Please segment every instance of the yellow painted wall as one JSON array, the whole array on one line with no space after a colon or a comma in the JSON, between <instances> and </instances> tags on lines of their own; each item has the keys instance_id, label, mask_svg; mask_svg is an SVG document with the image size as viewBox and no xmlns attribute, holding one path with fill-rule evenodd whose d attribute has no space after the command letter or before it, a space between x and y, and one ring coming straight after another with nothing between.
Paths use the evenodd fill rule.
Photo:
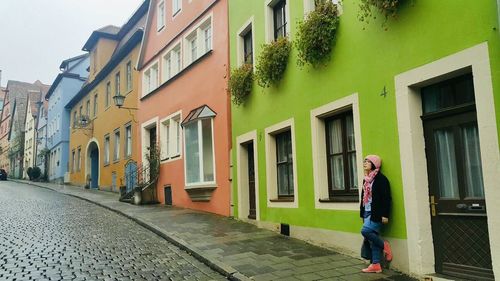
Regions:
<instances>
[{"instance_id":1,"label":"yellow painted wall","mask_svg":"<svg viewBox=\"0 0 500 281\"><path fill-rule=\"evenodd\" d=\"M129 107L136 108L138 102L139 76L138 72L134 70L139 52L140 45L138 44L115 68L115 69L78 103L74 105L71 111L71 124L73 124L74 111L79 117L79 108L83 104L83 115L86 111L86 103L90 98L90 111L91 123L84 129L72 128L70 138L70 160L71 183L75 185L85 185L86 181L86 174L90 174L90 164L89 153L87 150L88 145L93 139L99 147L99 189L111 189L112 183L112 173L116 171L117 177L117 188L124 183L124 164L131 159L136 161L140 153L135 149L139 131L135 110L119 109L114 105L112 98L115 94L115 74L120 71L120 93L126 96L124 107ZM132 127L132 153L131 157L125 157L125 126L130 123ZM120 158L116 161L113 160L114 145L114 134L115 130L120 130ZM126 65L130 60L132 68L132 89L128 92L126 82ZM105 154L104 141L107 134L110 136L109 164L104 164ZM111 82L111 98L109 107L105 107L106 89L107 81ZM79 146L81 150L80 170L77 169L78 163L73 167L72 151L75 151L75 158L77 158L77 153ZM94 96L97 92L98 98L98 108L96 116L94 118L93 105Z\"/></svg>"},{"instance_id":2,"label":"yellow painted wall","mask_svg":"<svg viewBox=\"0 0 500 281\"><path fill-rule=\"evenodd\" d=\"M118 43L117 41L105 38L101 38L95 45L91 52L90 57L90 71L89 80L92 81L95 77L102 69L108 62L112 55Z\"/></svg>"}]
</instances>

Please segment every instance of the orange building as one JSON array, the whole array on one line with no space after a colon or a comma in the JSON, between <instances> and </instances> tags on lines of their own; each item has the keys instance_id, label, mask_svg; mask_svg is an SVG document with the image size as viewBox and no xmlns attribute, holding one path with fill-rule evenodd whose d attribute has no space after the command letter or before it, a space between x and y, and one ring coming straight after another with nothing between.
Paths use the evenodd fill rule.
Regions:
<instances>
[{"instance_id":1,"label":"orange building","mask_svg":"<svg viewBox=\"0 0 500 281\"><path fill-rule=\"evenodd\" d=\"M230 101L227 91L228 74L228 1L199 0L195 1L179 0L152 0L138 68L142 78L138 115L140 134L140 143L138 148L141 152L143 163L147 162L148 147L158 143L161 158L160 173L157 185L157 197L162 203L211 212L228 216L230 212L230 175L229 171L230 131Z\"/></svg>"},{"instance_id":2,"label":"orange building","mask_svg":"<svg viewBox=\"0 0 500 281\"><path fill-rule=\"evenodd\" d=\"M107 26L93 32L82 49L90 53L90 71L88 80L79 92L65 107L71 114L70 153L70 180L71 184L114 191L118 191L118 187L125 184L124 174L125 164L138 158L138 152L134 147L134 143L137 139L137 131L138 125L135 111L116 107L113 103L113 96L122 96L126 98L124 107L133 108L137 106L139 83L139 75L135 68L138 58L149 1L145 1L122 27Z\"/></svg>"}]
</instances>

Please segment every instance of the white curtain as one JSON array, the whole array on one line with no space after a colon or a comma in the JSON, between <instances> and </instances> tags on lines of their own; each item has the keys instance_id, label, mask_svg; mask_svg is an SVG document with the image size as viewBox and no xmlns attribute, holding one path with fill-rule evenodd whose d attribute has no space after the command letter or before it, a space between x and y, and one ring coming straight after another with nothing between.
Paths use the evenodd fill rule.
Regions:
<instances>
[{"instance_id":1,"label":"white curtain","mask_svg":"<svg viewBox=\"0 0 500 281\"><path fill-rule=\"evenodd\" d=\"M459 198L456 162L455 149L454 137L452 129L443 129L435 131L434 135L435 139L437 154L438 178L439 182L440 196L442 198Z\"/></svg>"},{"instance_id":2,"label":"white curtain","mask_svg":"<svg viewBox=\"0 0 500 281\"><path fill-rule=\"evenodd\" d=\"M466 189L467 197L480 198L484 198L484 192L482 174L482 169L480 151L478 131L476 123L468 126L462 127L462 136L464 147L464 154L465 162L464 160L465 169Z\"/></svg>"}]
</instances>

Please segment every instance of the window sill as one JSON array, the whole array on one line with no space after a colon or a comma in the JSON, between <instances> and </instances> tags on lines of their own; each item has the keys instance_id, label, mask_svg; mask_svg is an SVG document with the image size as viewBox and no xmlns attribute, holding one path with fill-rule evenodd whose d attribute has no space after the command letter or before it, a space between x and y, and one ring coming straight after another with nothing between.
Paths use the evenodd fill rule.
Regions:
<instances>
[{"instance_id":1,"label":"window sill","mask_svg":"<svg viewBox=\"0 0 500 281\"><path fill-rule=\"evenodd\" d=\"M161 163L164 164L162 163L166 163L181 159L181 155L179 154L174 156L168 157L161 159Z\"/></svg>"},{"instance_id":2,"label":"window sill","mask_svg":"<svg viewBox=\"0 0 500 281\"><path fill-rule=\"evenodd\" d=\"M106 164L105 162L103 166L106 167L110 165L109 161L108 163L107 161Z\"/></svg>"},{"instance_id":3,"label":"window sill","mask_svg":"<svg viewBox=\"0 0 500 281\"><path fill-rule=\"evenodd\" d=\"M215 183L208 183L206 184L201 184L195 185L185 186L185 191L186 191L193 202L210 202L213 191L217 188L217 184Z\"/></svg>"},{"instance_id":4,"label":"window sill","mask_svg":"<svg viewBox=\"0 0 500 281\"><path fill-rule=\"evenodd\" d=\"M180 15L181 10L182 9L178 9L174 14L173 12L172 18L175 18L179 13Z\"/></svg>"},{"instance_id":5,"label":"window sill","mask_svg":"<svg viewBox=\"0 0 500 281\"><path fill-rule=\"evenodd\" d=\"M320 197L319 202L321 203L358 203L359 201L359 200L358 196L336 196L334 197L321 199Z\"/></svg>"},{"instance_id":6,"label":"window sill","mask_svg":"<svg viewBox=\"0 0 500 281\"><path fill-rule=\"evenodd\" d=\"M295 202L294 197L284 197L282 198L277 198L271 199L268 201L273 202Z\"/></svg>"}]
</instances>

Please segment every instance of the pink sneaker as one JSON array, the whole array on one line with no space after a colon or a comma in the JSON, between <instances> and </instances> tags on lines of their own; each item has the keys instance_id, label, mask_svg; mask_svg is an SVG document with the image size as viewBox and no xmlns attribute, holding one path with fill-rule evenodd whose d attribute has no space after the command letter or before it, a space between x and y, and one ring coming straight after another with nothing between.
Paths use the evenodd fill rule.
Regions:
<instances>
[{"instance_id":1,"label":"pink sneaker","mask_svg":"<svg viewBox=\"0 0 500 281\"><path fill-rule=\"evenodd\" d=\"M385 255L385 257L388 262L392 261L393 257L392 251L390 245L388 241L384 241L384 247L383 251Z\"/></svg>"},{"instance_id":2,"label":"pink sneaker","mask_svg":"<svg viewBox=\"0 0 500 281\"><path fill-rule=\"evenodd\" d=\"M367 273L381 273L382 271L382 269L380 263L376 263L378 264L370 264L367 268L363 269L362 268L362 272Z\"/></svg>"}]
</instances>

